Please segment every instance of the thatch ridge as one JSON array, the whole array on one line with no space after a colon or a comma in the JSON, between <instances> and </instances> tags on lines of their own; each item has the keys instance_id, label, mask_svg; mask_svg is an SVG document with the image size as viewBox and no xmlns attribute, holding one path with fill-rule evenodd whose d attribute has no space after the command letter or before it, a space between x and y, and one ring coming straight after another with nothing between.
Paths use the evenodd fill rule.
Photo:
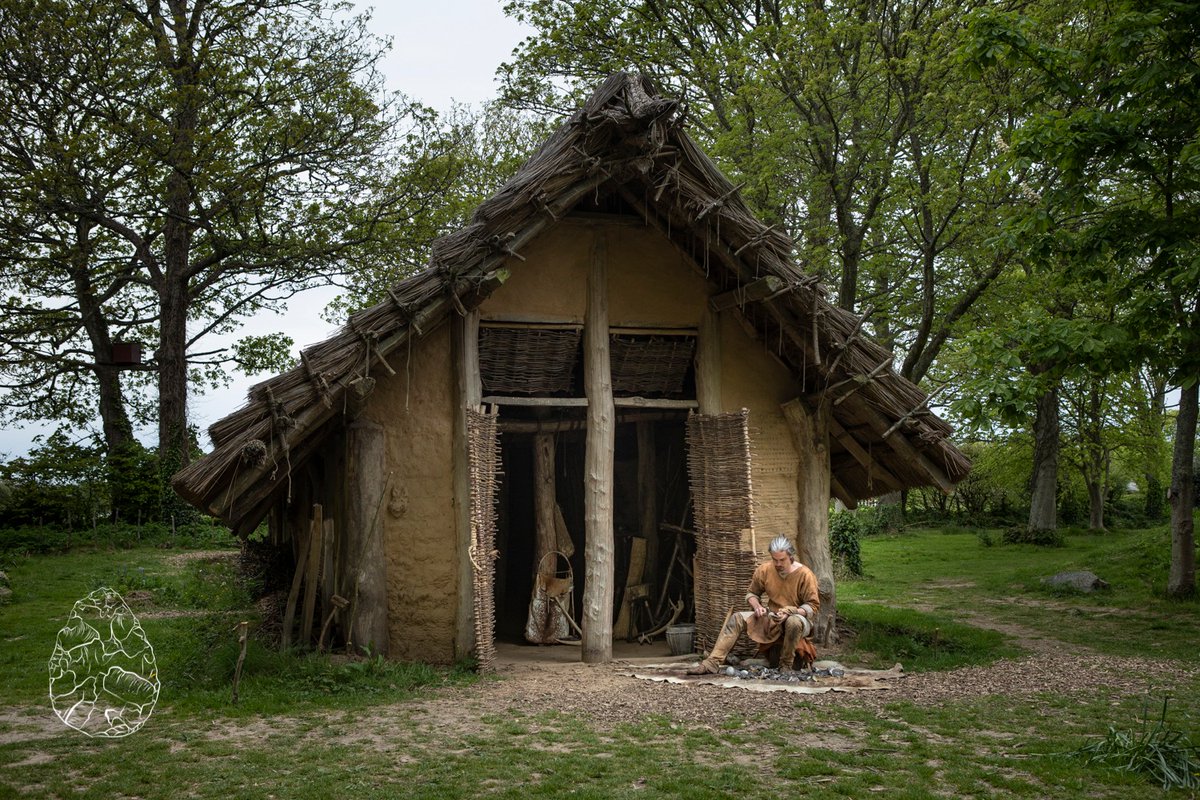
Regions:
<instances>
[{"instance_id":1,"label":"thatch ridge","mask_svg":"<svg viewBox=\"0 0 1200 800\"><path fill-rule=\"evenodd\" d=\"M720 292L736 289L764 276L775 276L784 288L774 297L737 308L800 378L810 400L828 392L838 424L853 441L835 442L835 489L851 502L899 488L933 483L947 488L966 474L970 463L949 441L950 426L923 408L928 395L884 365L892 354L861 335L861 320L829 302L824 289L795 263L793 241L754 217L736 188L680 127L676 101L664 97L642 76L619 73L610 77L577 112L570 116L511 179L477 208L468 226L442 237L433 245L430 266L393 286L386 301L352 315L332 337L304 349L300 365L250 388L247 405L209 427L215 450L175 475L174 485L183 497L244 533L258 523L285 486L290 473L345 407L351 387L391 368L387 358L412 336L426 333L448 317L478 305L500 284L521 248L590 195L614 193L688 254Z\"/></svg>"}]
</instances>

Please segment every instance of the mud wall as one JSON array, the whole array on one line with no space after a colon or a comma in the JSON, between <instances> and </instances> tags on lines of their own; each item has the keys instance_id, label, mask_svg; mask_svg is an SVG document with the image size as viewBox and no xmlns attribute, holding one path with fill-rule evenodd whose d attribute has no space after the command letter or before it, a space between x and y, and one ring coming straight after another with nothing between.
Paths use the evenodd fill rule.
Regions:
<instances>
[{"instance_id":1,"label":"mud wall","mask_svg":"<svg viewBox=\"0 0 1200 800\"><path fill-rule=\"evenodd\" d=\"M380 377L365 415L386 428L387 467L391 472L378 520L384 537L388 579L389 658L439 663L453 662L456 618L457 559L468 557L457 552L453 492L453 448L454 394L449 327L445 323L388 358L397 375Z\"/></svg>"},{"instance_id":2,"label":"mud wall","mask_svg":"<svg viewBox=\"0 0 1200 800\"><path fill-rule=\"evenodd\" d=\"M798 484L798 459L790 430L779 405L796 397L800 388L787 369L771 355L763 342L751 338L744 327L728 312L723 312L721 328L721 395L723 410L748 409L751 445L751 480L754 497L754 528L753 549L765 559L770 538L782 533L796 541L796 522L799 509Z\"/></svg>"},{"instance_id":3,"label":"mud wall","mask_svg":"<svg viewBox=\"0 0 1200 800\"><path fill-rule=\"evenodd\" d=\"M387 557L390 657L447 663L454 659L457 577L457 560L468 555L457 552L454 507L453 455L455 394L450 329L444 324L388 359L397 375L380 377L366 414L386 428L389 480L380 519ZM769 537L777 533L793 535L797 513L797 460L780 404L797 396L798 387L786 369L729 311L721 319L721 403L724 410L750 409L756 513L756 551L763 555ZM609 260L610 324L619 327L698 327L711 289L701 273L658 233L635 225L604 226ZM595 223L567 221L524 248L525 261L510 260L511 277L479 308L482 320L582 322L586 303L586 278Z\"/></svg>"}]
</instances>

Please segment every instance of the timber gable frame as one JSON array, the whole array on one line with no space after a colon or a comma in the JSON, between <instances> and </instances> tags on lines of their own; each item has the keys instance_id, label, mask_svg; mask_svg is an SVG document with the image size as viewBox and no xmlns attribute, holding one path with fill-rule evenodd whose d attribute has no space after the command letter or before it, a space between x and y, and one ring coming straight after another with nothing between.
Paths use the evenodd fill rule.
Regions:
<instances>
[{"instance_id":1,"label":"timber gable frame","mask_svg":"<svg viewBox=\"0 0 1200 800\"><path fill-rule=\"evenodd\" d=\"M830 492L851 508L861 500L900 489L932 484L948 492L969 470L969 462L950 440L951 428L928 409L930 397L892 369L892 354L862 334L863 319L830 303L818 281L795 264L792 239L754 217L733 185L682 129L676 101L661 96L645 77L621 72L609 77L494 196L479 206L469 225L435 241L429 266L389 289L387 300L355 314L333 337L303 350L299 366L252 387L246 405L209 427L214 450L174 475L173 486L183 498L246 537L291 493L292 482L327 436L361 410L378 374L401 371L406 345L451 319L470 315L521 266L523 247L595 198L613 198L672 243L711 287L710 310L735 317L804 386L800 402L830 414Z\"/></svg>"}]
</instances>

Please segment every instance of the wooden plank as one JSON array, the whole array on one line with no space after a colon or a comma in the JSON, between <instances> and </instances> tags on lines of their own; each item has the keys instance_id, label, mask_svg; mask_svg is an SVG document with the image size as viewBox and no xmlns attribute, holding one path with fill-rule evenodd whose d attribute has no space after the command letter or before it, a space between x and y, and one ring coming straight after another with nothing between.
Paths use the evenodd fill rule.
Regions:
<instances>
[{"instance_id":1,"label":"wooden plank","mask_svg":"<svg viewBox=\"0 0 1200 800\"><path fill-rule=\"evenodd\" d=\"M709 300L709 309L717 312L755 302L771 297L784 288L784 282L780 277L769 275L746 284L736 289L712 296Z\"/></svg>"},{"instance_id":2,"label":"wooden plank","mask_svg":"<svg viewBox=\"0 0 1200 800\"><path fill-rule=\"evenodd\" d=\"M502 405L532 407L586 407L589 403L588 398L555 398L533 397L501 396L483 396L482 401L483 405Z\"/></svg>"},{"instance_id":3,"label":"wooden plank","mask_svg":"<svg viewBox=\"0 0 1200 800\"><path fill-rule=\"evenodd\" d=\"M312 630L320 571L324 536L323 510L321 504L314 504L309 539L309 553L305 578L305 587L299 636L299 641L306 646L311 642Z\"/></svg>"},{"instance_id":4,"label":"wooden plank","mask_svg":"<svg viewBox=\"0 0 1200 800\"><path fill-rule=\"evenodd\" d=\"M691 409L698 408L700 403L696 400L631 397L614 397L613 402L617 408L650 408L673 409Z\"/></svg>"},{"instance_id":5,"label":"wooden plank","mask_svg":"<svg viewBox=\"0 0 1200 800\"><path fill-rule=\"evenodd\" d=\"M638 468L637 474L640 530L646 545L645 561L646 565L642 572L633 577L639 582L653 583L657 569L659 544L657 476L657 462L655 444L655 426L649 422L640 422L636 424L637 440Z\"/></svg>"},{"instance_id":6,"label":"wooden plank","mask_svg":"<svg viewBox=\"0 0 1200 800\"><path fill-rule=\"evenodd\" d=\"M904 484L881 463L870 455L842 426L831 414L830 419L830 426L831 432L838 441L873 478L877 477L894 489L901 489Z\"/></svg>"},{"instance_id":7,"label":"wooden plank","mask_svg":"<svg viewBox=\"0 0 1200 800\"><path fill-rule=\"evenodd\" d=\"M292 632L301 584L306 570L310 550L308 539L311 535L311 532L305 535L304 540L299 543L297 561L286 605L282 624L281 637L281 649L285 651L290 648L292 641Z\"/></svg>"},{"instance_id":8,"label":"wooden plank","mask_svg":"<svg viewBox=\"0 0 1200 800\"><path fill-rule=\"evenodd\" d=\"M831 475L831 493L849 509L853 510L857 507L858 503L857 499L837 480L836 476Z\"/></svg>"},{"instance_id":9,"label":"wooden plank","mask_svg":"<svg viewBox=\"0 0 1200 800\"><path fill-rule=\"evenodd\" d=\"M479 328L495 329L550 330L579 330L583 327L581 322L571 321L537 321L533 320L511 321L501 319L489 320L479 322Z\"/></svg>"},{"instance_id":10,"label":"wooden plank","mask_svg":"<svg viewBox=\"0 0 1200 800\"><path fill-rule=\"evenodd\" d=\"M382 425L366 418L360 418L346 427L346 468L344 478L346 501L345 549L349 556L342 587L351 604L348 620L348 645L354 654L361 653L364 647L371 646L372 653L387 655L389 644L387 561L382 528L386 521L381 516L393 474L386 463L386 432Z\"/></svg>"},{"instance_id":11,"label":"wooden plank","mask_svg":"<svg viewBox=\"0 0 1200 800\"><path fill-rule=\"evenodd\" d=\"M586 321L584 333L584 373L585 390L589 400L585 449L585 581L582 604L582 637L581 658L586 663L606 663L612 660L614 553L613 485L615 432L608 331L607 246L604 231L597 231L594 235L588 275Z\"/></svg>"},{"instance_id":12,"label":"wooden plank","mask_svg":"<svg viewBox=\"0 0 1200 800\"><path fill-rule=\"evenodd\" d=\"M899 432L895 432L884 440L890 448L903 458L916 471L922 473L946 494L952 493L955 485L940 467L935 464L912 444L906 436ZM861 410L871 428L881 436L890 426L889 421L869 403L863 403Z\"/></svg>"},{"instance_id":13,"label":"wooden plank","mask_svg":"<svg viewBox=\"0 0 1200 800\"><path fill-rule=\"evenodd\" d=\"M698 330L694 327L680 327L676 328L649 326L625 326L611 325L610 334L621 335L677 336L685 337L698 335Z\"/></svg>"},{"instance_id":14,"label":"wooden plank","mask_svg":"<svg viewBox=\"0 0 1200 800\"><path fill-rule=\"evenodd\" d=\"M613 630L613 639L628 639L632 633L630 629L632 617L631 601L635 594L632 590L636 586L640 585L640 577L644 570L646 561L647 544L644 538L635 537L631 541L630 557L622 593L622 600L617 618Z\"/></svg>"}]
</instances>

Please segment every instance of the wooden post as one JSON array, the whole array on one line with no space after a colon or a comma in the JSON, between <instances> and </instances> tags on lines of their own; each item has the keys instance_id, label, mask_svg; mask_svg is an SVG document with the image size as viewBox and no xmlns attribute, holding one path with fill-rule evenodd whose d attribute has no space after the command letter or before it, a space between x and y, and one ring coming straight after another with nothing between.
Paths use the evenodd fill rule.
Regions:
<instances>
[{"instance_id":1,"label":"wooden post","mask_svg":"<svg viewBox=\"0 0 1200 800\"><path fill-rule=\"evenodd\" d=\"M238 702L239 696L238 690L243 666L247 651L248 641L248 621L243 621L238 623L235 629L237 635L239 646L239 655L237 659L234 676L233 677L232 698L231 702L235 704Z\"/></svg>"},{"instance_id":2,"label":"wooden post","mask_svg":"<svg viewBox=\"0 0 1200 800\"><path fill-rule=\"evenodd\" d=\"M836 623L836 594L829 540L829 510L831 475L829 437L831 410L828 402L822 402L814 413L797 398L780 406L791 431L798 458L798 506L796 544L800 560L812 569L818 580L821 604L813 636L818 644L829 645L837 642Z\"/></svg>"},{"instance_id":3,"label":"wooden post","mask_svg":"<svg viewBox=\"0 0 1200 800\"><path fill-rule=\"evenodd\" d=\"M546 555L557 549L556 521L555 442L554 434L542 433L534 436L534 511L536 539L534 570L550 575L555 573L557 565L555 561L547 558L543 560Z\"/></svg>"},{"instance_id":4,"label":"wooden post","mask_svg":"<svg viewBox=\"0 0 1200 800\"><path fill-rule=\"evenodd\" d=\"M655 435L654 423L639 421L636 425L637 437L639 501L640 511L640 529L646 544L645 568L642 574L635 577L638 582L653 583L658 567L659 533L658 522Z\"/></svg>"},{"instance_id":5,"label":"wooden post","mask_svg":"<svg viewBox=\"0 0 1200 800\"><path fill-rule=\"evenodd\" d=\"M696 356L695 354L697 398L700 413L708 415L721 413L721 377L720 314L711 310L706 306L700 321L697 338Z\"/></svg>"},{"instance_id":6,"label":"wooden post","mask_svg":"<svg viewBox=\"0 0 1200 800\"><path fill-rule=\"evenodd\" d=\"M474 574L469 554L472 543L470 498L471 494L471 481L467 435L466 410L480 407L482 395L478 349L479 311L473 310L452 323L452 353L457 367L455 373L457 398L453 450L454 511L456 532L457 572L455 652L456 658L463 659L472 653L476 647L474 612Z\"/></svg>"},{"instance_id":7,"label":"wooden post","mask_svg":"<svg viewBox=\"0 0 1200 800\"><path fill-rule=\"evenodd\" d=\"M341 586L351 599L353 610L349 622L348 641L354 648L371 647L373 653L387 655L389 639L386 555L381 514L385 493L390 476L386 468L386 446L384 430L381 425L361 416L346 427L346 525L344 530L348 560L346 580L341 581Z\"/></svg>"},{"instance_id":8,"label":"wooden post","mask_svg":"<svg viewBox=\"0 0 1200 800\"><path fill-rule=\"evenodd\" d=\"M581 658L584 663L607 663L612 657L613 598L615 562L614 555L613 484L615 433L609 346L607 275L607 250L604 232L596 231L592 249L587 282L588 298L584 327L585 393L588 397L585 466L585 581L581 613L583 623Z\"/></svg>"}]
</instances>

